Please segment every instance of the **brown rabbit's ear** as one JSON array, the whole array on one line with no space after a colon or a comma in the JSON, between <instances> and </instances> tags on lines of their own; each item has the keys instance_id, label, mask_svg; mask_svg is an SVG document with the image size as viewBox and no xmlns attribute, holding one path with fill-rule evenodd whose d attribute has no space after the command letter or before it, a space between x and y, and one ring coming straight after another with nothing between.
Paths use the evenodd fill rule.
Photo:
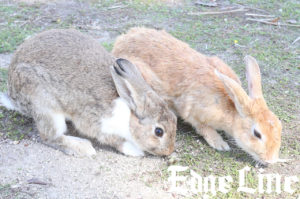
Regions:
<instances>
[{"instance_id":1,"label":"brown rabbit's ear","mask_svg":"<svg viewBox=\"0 0 300 199\"><path fill-rule=\"evenodd\" d=\"M111 73L118 93L121 98L125 99L129 106L131 110L135 112L138 117L143 117L143 113L145 109L145 105L146 95L148 91L152 90L150 86L146 83L137 67L127 60L121 58L116 60L116 63L111 68Z\"/></svg>"},{"instance_id":2,"label":"brown rabbit's ear","mask_svg":"<svg viewBox=\"0 0 300 199\"><path fill-rule=\"evenodd\" d=\"M249 56L245 56L244 61L245 59L246 67L246 77L248 81L248 87L249 95L252 99L257 98L261 98L263 97L261 84L261 80L260 69L257 62L254 57L247 55Z\"/></svg>"},{"instance_id":3,"label":"brown rabbit's ear","mask_svg":"<svg viewBox=\"0 0 300 199\"><path fill-rule=\"evenodd\" d=\"M251 100L241 86L235 81L227 76L222 74L216 70L215 69L215 73L217 76L223 83L228 94L233 101L235 105L236 109L241 116L243 117L248 114L247 107L248 104L250 104Z\"/></svg>"}]
</instances>

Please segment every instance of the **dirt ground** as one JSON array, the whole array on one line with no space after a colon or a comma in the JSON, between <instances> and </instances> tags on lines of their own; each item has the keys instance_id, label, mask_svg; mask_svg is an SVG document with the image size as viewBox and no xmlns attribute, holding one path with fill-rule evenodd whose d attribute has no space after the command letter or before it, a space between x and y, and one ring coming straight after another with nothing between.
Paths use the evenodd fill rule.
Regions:
<instances>
[{"instance_id":1,"label":"dirt ground","mask_svg":"<svg viewBox=\"0 0 300 199\"><path fill-rule=\"evenodd\" d=\"M2 188L0 194L1 198L100 198L173 198L171 193L166 192L167 186L161 181L161 177L160 169L163 164L163 160L155 157L135 158L124 156L113 151L99 149L95 159L83 158L68 156L41 143L31 140L23 140L17 144L11 141L3 140L0 146L1 153L0 162L0 184L4 185L10 183L14 185ZM29 184L30 180L38 184ZM151 183L151 186L147 185Z\"/></svg>"},{"instance_id":2,"label":"dirt ground","mask_svg":"<svg viewBox=\"0 0 300 199\"><path fill-rule=\"evenodd\" d=\"M178 38L188 43L197 50L208 55L216 55L222 58L237 72L245 86L245 81L243 57L248 54L256 57L261 67L264 94L269 106L279 117L283 123L284 128L282 137L281 158L293 159L287 163L279 163L263 169L269 173L278 173L284 177L294 175L300 179L300 44L298 27L278 26L249 22L244 12L219 15L196 16L192 13L216 11L223 11L227 9L246 8L249 13L280 16L277 20L283 24L296 25L300 23L299 2L292 0L287 2L267 0L261 2L253 0L199 1L213 5L216 1L217 7L195 5L195 1L181 1L135 0L128 1L108 0L70 1L23 0L17 1L0 0L0 91L6 91L7 71L14 49L26 38L42 31L53 28L76 28L96 38L107 50L111 50L116 37L133 26L145 26L160 29L165 29ZM218 152L209 147L201 137L197 135L191 127L179 122L176 151L171 157L163 158L151 156L140 158L127 157L109 148L94 143L98 155L93 159L69 156L42 143L31 119L0 107L0 199L17 198L134 198L186 198L170 191L170 183L167 179L171 174L166 170L170 164L187 166L204 176L212 174L220 176L229 175L237 177L239 169L249 166L253 171L248 176L250 186L257 186L256 174L260 168L248 155L230 143L233 150L229 152ZM300 198L300 182L294 185L295 192L291 195L285 192L281 193L247 195L235 192L239 182L234 182L232 191L226 194L219 194L210 198ZM202 194L185 197L188 198L203 198Z\"/></svg>"}]
</instances>

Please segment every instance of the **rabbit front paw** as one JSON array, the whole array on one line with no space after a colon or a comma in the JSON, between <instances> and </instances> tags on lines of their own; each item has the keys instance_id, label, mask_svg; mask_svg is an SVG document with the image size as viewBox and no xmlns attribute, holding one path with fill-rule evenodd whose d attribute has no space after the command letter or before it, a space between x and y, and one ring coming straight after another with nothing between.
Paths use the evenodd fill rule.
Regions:
<instances>
[{"instance_id":1,"label":"rabbit front paw","mask_svg":"<svg viewBox=\"0 0 300 199\"><path fill-rule=\"evenodd\" d=\"M144 152L140 149L130 142L127 141L123 143L122 150L121 152L125 154L125 155L132 156L136 156L134 157L140 156L144 156Z\"/></svg>"},{"instance_id":2,"label":"rabbit front paw","mask_svg":"<svg viewBox=\"0 0 300 199\"><path fill-rule=\"evenodd\" d=\"M206 139L206 140L210 146L216 149L216 150L223 151L228 151L230 150L230 146L222 139L217 138L219 139L210 140Z\"/></svg>"},{"instance_id":3,"label":"rabbit front paw","mask_svg":"<svg viewBox=\"0 0 300 199\"><path fill-rule=\"evenodd\" d=\"M218 134L216 130L210 127L202 127L201 131L196 131L201 135L202 135L209 145L215 149L221 151L229 151L230 149L230 147L227 142L225 142L220 134Z\"/></svg>"},{"instance_id":4,"label":"rabbit front paw","mask_svg":"<svg viewBox=\"0 0 300 199\"><path fill-rule=\"evenodd\" d=\"M80 156L80 157L84 156L93 157L96 155L96 151L89 140L77 137L71 136L67 136L63 135L57 140L64 149L63 151L67 154L69 155Z\"/></svg>"}]
</instances>

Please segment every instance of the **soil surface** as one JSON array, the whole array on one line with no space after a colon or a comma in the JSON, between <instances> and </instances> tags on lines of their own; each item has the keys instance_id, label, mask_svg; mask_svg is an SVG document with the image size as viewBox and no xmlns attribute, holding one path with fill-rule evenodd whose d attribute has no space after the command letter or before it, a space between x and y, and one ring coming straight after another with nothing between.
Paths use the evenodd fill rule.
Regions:
<instances>
[{"instance_id":1,"label":"soil surface","mask_svg":"<svg viewBox=\"0 0 300 199\"><path fill-rule=\"evenodd\" d=\"M163 164L163 159L154 157L137 158L127 157L116 152L98 148L97 155L94 159L74 157L66 155L59 151L38 142L26 139L19 142L15 142L7 140L2 140L0 146L0 184L4 185L9 184L13 184L7 187L1 188L0 194L1 198L104 198L173 198L171 194L166 191L167 186L161 180L161 176L160 169Z\"/></svg>"}]
</instances>

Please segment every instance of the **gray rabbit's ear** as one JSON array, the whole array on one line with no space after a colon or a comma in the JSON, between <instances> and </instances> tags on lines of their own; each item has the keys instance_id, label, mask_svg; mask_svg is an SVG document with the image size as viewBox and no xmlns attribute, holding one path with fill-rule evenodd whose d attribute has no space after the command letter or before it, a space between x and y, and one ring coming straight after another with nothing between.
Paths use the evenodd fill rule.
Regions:
<instances>
[{"instance_id":1,"label":"gray rabbit's ear","mask_svg":"<svg viewBox=\"0 0 300 199\"><path fill-rule=\"evenodd\" d=\"M140 72L137 67L127 60L121 58L116 60L115 64L111 68L111 73L118 93L121 98L125 99L128 105L133 112L140 118L144 117L145 104L146 100L147 92L152 90L143 78Z\"/></svg>"}]
</instances>

